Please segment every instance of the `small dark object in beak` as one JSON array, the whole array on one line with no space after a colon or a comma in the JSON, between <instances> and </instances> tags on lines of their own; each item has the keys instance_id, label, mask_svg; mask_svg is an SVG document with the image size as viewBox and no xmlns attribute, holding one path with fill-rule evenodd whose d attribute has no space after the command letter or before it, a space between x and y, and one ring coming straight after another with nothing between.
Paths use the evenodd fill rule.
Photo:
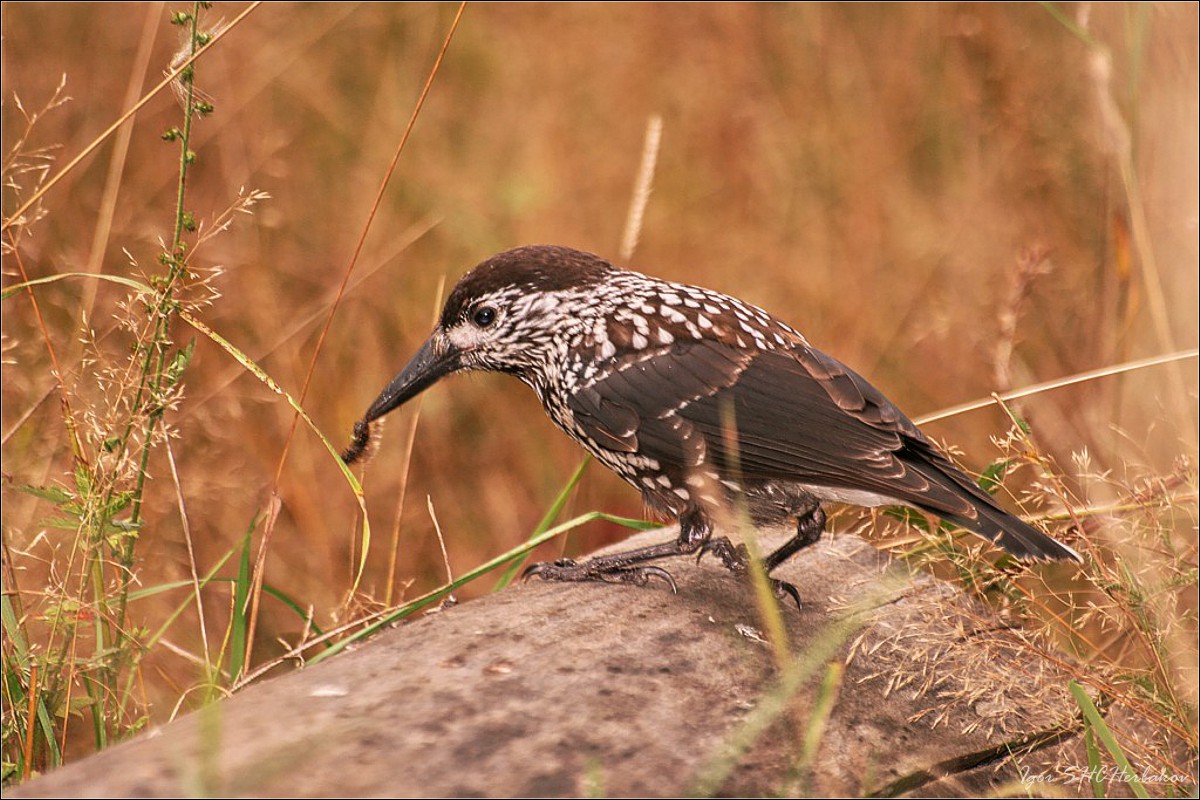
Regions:
<instances>
[{"instance_id":1,"label":"small dark object in beak","mask_svg":"<svg viewBox=\"0 0 1200 800\"><path fill-rule=\"evenodd\" d=\"M373 422L406 402L445 376L460 369L459 351L451 345L438 346L436 342L438 338L436 332L420 349L403 369L388 385L373 403L361 420L355 423L351 443L341 455L343 461L347 464L352 464L361 458L371 443L372 435L371 426Z\"/></svg>"},{"instance_id":2,"label":"small dark object in beak","mask_svg":"<svg viewBox=\"0 0 1200 800\"><path fill-rule=\"evenodd\" d=\"M360 459L371 443L371 429L370 424L364 420L360 420L354 424L353 433L353 438L350 445L341 453L341 458L345 464L351 465Z\"/></svg>"}]
</instances>

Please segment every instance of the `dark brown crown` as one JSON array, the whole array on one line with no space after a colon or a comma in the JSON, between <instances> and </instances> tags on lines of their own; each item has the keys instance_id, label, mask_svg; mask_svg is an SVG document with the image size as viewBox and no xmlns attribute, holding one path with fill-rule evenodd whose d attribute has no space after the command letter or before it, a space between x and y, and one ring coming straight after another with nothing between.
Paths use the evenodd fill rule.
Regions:
<instances>
[{"instance_id":1,"label":"dark brown crown","mask_svg":"<svg viewBox=\"0 0 1200 800\"><path fill-rule=\"evenodd\" d=\"M481 263L460 279L445 304L441 321L442 327L449 327L466 313L472 300L510 286L529 292L547 292L586 288L601 283L614 268L610 263L593 254L559 246L547 245L532 245L515 248L498 254Z\"/></svg>"}]
</instances>

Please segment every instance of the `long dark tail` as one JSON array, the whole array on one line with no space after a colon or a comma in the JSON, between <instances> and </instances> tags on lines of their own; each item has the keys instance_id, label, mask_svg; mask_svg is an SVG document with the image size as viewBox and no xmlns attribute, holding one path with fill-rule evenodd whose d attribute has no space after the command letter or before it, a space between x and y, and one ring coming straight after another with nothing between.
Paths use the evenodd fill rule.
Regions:
<instances>
[{"instance_id":1,"label":"long dark tail","mask_svg":"<svg viewBox=\"0 0 1200 800\"><path fill-rule=\"evenodd\" d=\"M1071 560L1082 564L1082 558L1077 552L1016 517L988 503L978 501L974 503L978 517L971 519L955 515L942 515L945 519L985 537L1019 558L1039 560Z\"/></svg>"},{"instance_id":2,"label":"long dark tail","mask_svg":"<svg viewBox=\"0 0 1200 800\"><path fill-rule=\"evenodd\" d=\"M1038 560L1070 560L1082 564L1082 558L1077 552L1001 508L989 494L939 453L929 448L909 452L906 464L924 476L931 485L915 505L988 539L1019 558Z\"/></svg>"}]
</instances>

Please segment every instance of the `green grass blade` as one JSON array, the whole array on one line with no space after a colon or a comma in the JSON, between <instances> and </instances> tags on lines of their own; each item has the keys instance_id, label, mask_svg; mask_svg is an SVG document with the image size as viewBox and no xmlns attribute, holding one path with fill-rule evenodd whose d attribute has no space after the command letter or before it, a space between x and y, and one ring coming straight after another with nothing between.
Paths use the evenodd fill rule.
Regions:
<instances>
[{"instance_id":1,"label":"green grass blade","mask_svg":"<svg viewBox=\"0 0 1200 800\"><path fill-rule=\"evenodd\" d=\"M789 709L793 698L823 665L828 665L837 655L838 651L858 629L869 622L876 609L893 601L907 586L907 579L900 571L886 572L877 588L841 616L833 620L820 631L802 653L789 659L787 666L779 671L775 684L764 692L758 702L720 748L700 769L686 796L707 797L716 794L736 768L740 759L767 730ZM820 738L818 721L832 713L836 698L836 682L840 680L840 669L836 672L826 667L825 679L810 721L809 733L816 747ZM822 703L829 703L828 710L821 710Z\"/></svg>"},{"instance_id":2,"label":"green grass blade","mask_svg":"<svg viewBox=\"0 0 1200 800\"><path fill-rule=\"evenodd\" d=\"M598 520L606 521L636 530L646 530L657 527L656 523L616 516L594 511L582 515L532 537L520 545L490 560L461 576L456 580L423 595L396 609L308 660L307 664L312 665L339 652L348 646L368 637L377 631L424 608L437 602L460 587L516 559L521 558L540 545L579 526Z\"/></svg>"},{"instance_id":3,"label":"green grass blade","mask_svg":"<svg viewBox=\"0 0 1200 800\"><path fill-rule=\"evenodd\" d=\"M588 454L581 462L557 496L549 509L532 532L531 538L539 535L550 527L562 511L571 493L577 486L592 458ZM493 587L493 591L498 591L509 586L528 559L522 558L513 562Z\"/></svg>"},{"instance_id":4,"label":"green grass blade","mask_svg":"<svg viewBox=\"0 0 1200 800\"><path fill-rule=\"evenodd\" d=\"M0 300L6 300L22 290L71 278L82 278L103 280L123 285L145 294L153 294L152 288L138 281L118 275L74 272L66 272L43 277L12 285L3 290Z\"/></svg>"},{"instance_id":5,"label":"green grass blade","mask_svg":"<svg viewBox=\"0 0 1200 800\"><path fill-rule=\"evenodd\" d=\"M61 765L62 761L62 755L57 738L57 734L54 722L54 718L40 693L36 700L36 715L39 728L48 750L49 756L49 765L53 767Z\"/></svg>"},{"instance_id":6,"label":"green grass blade","mask_svg":"<svg viewBox=\"0 0 1200 800\"><path fill-rule=\"evenodd\" d=\"M251 535L258 520L254 521L244 539L234 591L233 617L231 621L230 653L229 672L232 683L236 684L242 673L247 645L249 622L249 597L252 585L252 577L250 563Z\"/></svg>"},{"instance_id":7,"label":"green grass blade","mask_svg":"<svg viewBox=\"0 0 1200 800\"><path fill-rule=\"evenodd\" d=\"M1095 737L1092 729L1089 724L1084 730L1084 741L1089 769L1088 774L1093 796L1097 798L1104 798L1106 794L1105 784L1101 778L1102 762L1100 751L1095 741Z\"/></svg>"},{"instance_id":8,"label":"green grass blade","mask_svg":"<svg viewBox=\"0 0 1200 800\"><path fill-rule=\"evenodd\" d=\"M15 707L28 707L27 695L22 676L30 671L30 655L26 639L10 597L5 594L0 597L0 619L6 641L11 645L4 659L4 672L9 694ZM61 756L51 715L47 708L41 692L35 700L37 723L50 755L50 764L55 767L61 763Z\"/></svg>"},{"instance_id":9,"label":"green grass blade","mask_svg":"<svg viewBox=\"0 0 1200 800\"><path fill-rule=\"evenodd\" d=\"M338 466L354 494L362 515L363 525L359 562L351 591L355 592L363 574L370 549L371 531L362 486L348 465L342 460L339 450L327 439L301 405L248 356L223 337L186 311L179 311L179 317L222 348L270 389L284 398L322 443Z\"/></svg>"},{"instance_id":10,"label":"green grass blade","mask_svg":"<svg viewBox=\"0 0 1200 800\"><path fill-rule=\"evenodd\" d=\"M131 601L144 599L178 589L183 588L194 588L195 584L191 579L183 579L181 580L150 586L131 592L127 598ZM230 579L218 579L215 578L207 580L200 580L201 588L211 582L217 582Z\"/></svg>"},{"instance_id":11,"label":"green grass blade","mask_svg":"<svg viewBox=\"0 0 1200 800\"><path fill-rule=\"evenodd\" d=\"M97 689L96 683L92 678L85 675L82 680L88 699L88 704L92 725L93 738L96 749L101 750L107 746L108 740L107 730L104 724L104 718L102 697L104 688Z\"/></svg>"},{"instance_id":12,"label":"green grass blade","mask_svg":"<svg viewBox=\"0 0 1200 800\"><path fill-rule=\"evenodd\" d=\"M27 667L28 653L28 646L23 633L10 597L7 593L0 595L0 621L5 637L17 654L23 667Z\"/></svg>"},{"instance_id":13,"label":"green grass blade","mask_svg":"<svg viewBox=\"0 0 1200 800\"><path fill-rule=\"evenodd\" d=\"M1069 684L1069 688L1082 712L1088 727L1103 744L1113 758L1133 793L1141 799L1149 796L1122 749L1093 702L1081 685L1072 679ZM1089 753L1089 763L1092 758Z\"/></svg>"},{"instance_id":14,"label":"green grass blade","mask_svg":"<svg viewBox=\"0 0 1200 800\"><path fill-rule=\"evenodd\" d=\"M295 613L303 621L310 625L312 631L319 636L324 634L323 630L309 619L308 611L298 602L278 588L265 584L262 591L278 600ZM130 594L130 601L142 599L179 589L193 589L195 585L191 579L185 579L143 588ZM200 581L201 589L211 583L234 583L237 578L222 578L214 577L210 575ZM222 566L232 552L231 550L220 563L218 567ZM195 594L194 590L189 596L187 602L191 601Z\"/></svg>"},{"instance_id":15,"label":"green grass blade","mask_svg":"<svg viewBox=\"0 0 1200 800\"><path fill-rule=\"evenodd\" d=\"M315 636L319 637L324 635L324 631L314 622L310 619L310 615L307 610L291 597L280 590L264 583L263 592L277 599L294 612L308 627ZM327 643L327 647L332 645Z\"/></svg>"},{"instance_id":16,"label":"green grass blade","mask_svg":"<svg viewBox=\"0 0 1200 800\"><path fill-rule=\"evenodd\" d=\"M1065 12L1054 3L1048 2L1041 2L1040 4L1044 10L1048 12L1053 18L1067 29L1070 33L1089 46L1095 47L1097 44L1095 40L1086 30L1081 27Z\"/></svg>"},{"instance_id":17,"label":"green grass blade","mask_svg":"<svg viewBox=\"0 0 1200 800\"><path fill-rule=\"evenodd\" d=\"M158 642L174 622L195 598L194 583L190 580L186 580L175 583L146 588L135 593L131 593L131 599L138 599L151 596L158 593L182 586L186 586L193 589L173 611L159 627L157 631L142 644L145 649L149 649ZM225 552L217 562L199 582L201 590L210 583L217 580L228 581L232 579L218 579L213 576L224 566L236 551L232 548Z\"/></svg>"},{"instance_id":18,"label":"green grass blade","mask_svg":"<svg viewBox=\"0 0 1200 800\"><path fill-rule=\"evenodd\" d=\"M825 675L812 708L805 730L805 736L798 765L798 773L803 777L810 775L828 723L837 700L845 670L844 664L839 660L828 664Z\"/></svg>"},{"instance_id":19,"label":"green grass blade","mask_svg":"<svg viewBox=\"0 0 1200 800\"><path fill-rule=\"evenodd\" d=\"M788 709L794 696L821 666L829 662L862 621L850 622L848 617L831 624L814 639L808 649L798 658L792 660L780 674L774 686L763 695L741 724L724 743L719 751L702 766L687 796L692 797L709 797L717 794L744 755L754 744Z\"/></svg>"}]
</instances>

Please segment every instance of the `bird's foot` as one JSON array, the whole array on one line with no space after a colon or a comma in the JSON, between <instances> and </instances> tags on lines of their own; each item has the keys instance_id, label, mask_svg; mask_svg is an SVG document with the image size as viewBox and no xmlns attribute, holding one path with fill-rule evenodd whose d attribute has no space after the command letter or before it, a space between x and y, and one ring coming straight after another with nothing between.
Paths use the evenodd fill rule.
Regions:
<instances>
[{"instance_id":1,"label":"bird's foot","mask_svg":"<svg viewBox=\"0 0 1200 800\"><path fill-rule=\"evenodd\" d=\"M727 538L721 537L709 540L701 547L697 557L697 561L706 554L710 553L716 556L726 568L736 575L743 576L749 574L749 552L744 544L735 545ZM799 593L794 584L767 576L776 597L781 598L790 597L795 603L798 609L803 609L803 604Z\"/></svg>"},{"instance_id":2,"label":"bird's foot","mask_svg":"<svg viewBox=\"0 0 1200 800\"><path fill-rule=\"evenodd\" d=\"M729 571L739 575L746 574L748 570L749 558L748 550L744 544L735 545L725 536L708 540L700 549L696 558L698 564L703 555L710 554L715 555Z\"/></svg>"},{"instance_id":3,"label":"bird's foot","mask_svg":"<svg viewBox=\"0 0 1200 800\"><path fill-rule=\"evenodd\" d=\"M577 582L594 581L613 583L628 583L638 586L646 586L651 580L656 578L665 582L674 594L678 594L677 585L669 572L657 566L632 566L594 565L594 561L580 563L570 559L561 559L553 562L541 562L528 567L523 574L523 580L527 580L535 575L545 580Z\"/></svg>"}]
</instances>

